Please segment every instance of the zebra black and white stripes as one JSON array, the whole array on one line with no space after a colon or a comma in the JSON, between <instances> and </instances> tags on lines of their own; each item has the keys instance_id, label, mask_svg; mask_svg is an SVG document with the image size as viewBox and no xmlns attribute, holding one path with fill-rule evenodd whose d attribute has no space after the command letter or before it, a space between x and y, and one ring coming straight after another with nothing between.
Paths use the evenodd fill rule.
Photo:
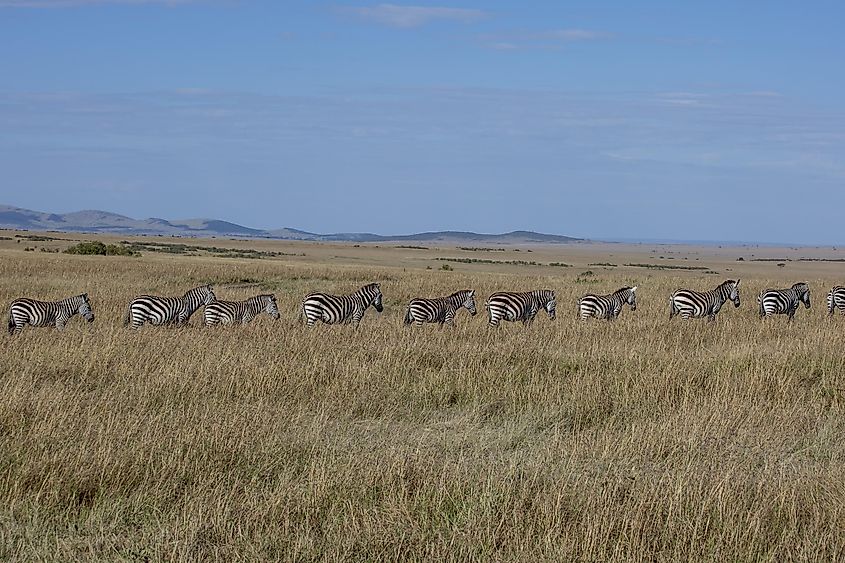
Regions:
<instances>
[{"instance_id":1,"label":"zebra black and white stripes","mask_svg":"<svg viewBox=\"0 0 845 563\"><path fill-rule=\"evenodd\" d=\"M194 312L201 306L210 304L217 299L210 285L203 285L189 290L181 297L163 297L147 295L136 297L130 304L124 319L124 326L128 325L135 329L139 328L146 322L155 325L170 324L181 325L186 323Z\"/></svg>"},{"instance_id":2,"label":"zebra black and white stripes","mask_svg":"<svg viewBox=\"0 0 845 563\"><path fill-rule=\"evenodd\" d=\"M611 294L601 296L590 294L584 295L579 301L579 316L581 320L585 320L592 316L601 319L614 320L618 317L626 303L629 305L632 311L636 310L636 294L637 286L632 287L624 287Z\"/></svg>"},{"instance_id":3,"label":"zebra black and white stripes","mask_svg":"<svg viewBox=\"0 0 845 563\"><path fill-rule=\"evenodd\" d=\"M835 310L838 309L841 313L845 315L845 287L841 286L834 286L827 295L828 316L833 316Z\"/></svg>"},{"instance_id":4,"label":"zebra black and white stripes","mask_svg":"<svg viewBox=\"0 0 845 563\"><path fill-rule=\"evenodd\" d=\"M265 312L275 319L279 319L280 316L275 295L269 294L262 294L243 301L215 301L207 305L204 310L204 321L207 326L221 324L225 325L240 324L246 324L250 322L260 313Z\"/></svg>"},{"instance_id":5,"label":"zebra black and white stripes","mask_svg":"<svg viewBox=\"0 0 845 563\"><path fill-rule=\"evenodd\" d=\"M462 290L445 297L431 299L423 298L415 298L410 301L404 320L404 324L409 325L413 323L418 326L424 323L436 323L454 326L454 318L458 310L462 307L466 308L473 317L477 313L473 290Z\"/></svg>"},{"instance_id":6,"label":"zebra black and white stripes","mask_svg":"<svg viewBox=\"0 0 845 563\"><path fill-rule=\"evenodd\" d=\"M485 304L488 315L488 325L493 326L498 326L501 320L514 322L521 321L527 326L532 323L538 311L545 308L551 320L555 320L556 308L555 291L545 289L521 293L507 292L498 292L491 295Z\"/></svg>"},{"instance_id":7,"label":"zebra black and white stripes","mask_svg":"<svg viewBox=\"0 0 845 563\"><path fill-rule=\"evenodd\" d=\"M8 327L9 333L14 335L20 332L26 324L39 327L55 326L58 331L63 330L68 321L76 314L80 314L89 322L93 322L95 317L90 304L87 293L52 302L48 302L25 298L17 299L10 304Z\"/></svg>"},{"instance_id":8,"label":"zebra black and white stripes","mask_svg":"<svg viewBox=\"0 0 845 563\"><path fill-rule=\"evenodd\" d=\"M740 297L739 290L740 280L727 280L713 290L704 292L682 289L675 291L670 298L670 320L677 314L686 319L693 317L707 317L709 321L714 321L716 315L726 301L733 301L735 307L740 307Z\"/></svg>"},{"instance_id":9,"label":"zebra black and white stripes","mask_svg":"<svg viewBox=\"0 0 845 563\"><path fill-rule=\"evenodd\" d=\"M758 302L760 310L760 317L763 318L769 315L780 314L784 314L788 315L788 321L792 321L795 314L800 304L803 303L808 310L811 306L809 288L808 284L804 282L795 283L790 289L765 289L758 297Z\"/></svg>"},{"instance_id":10,"label":"zebra black and white stripes","mask_svg":"<svg viewBox=\"0 0 845 563\"><path fill-rule=\"evenodd\" d=\"M360 322L367 308L371 305L379 312L383 312L382 295L379 283L371 283L361 288L351 295L338 296L319 292L312 293L306 296L301 304L300 319L304 316L308 327L312 327L317 320L321 321L327 324L344 324L351 323L357 326Z\"/></svg>"}]
</instances>

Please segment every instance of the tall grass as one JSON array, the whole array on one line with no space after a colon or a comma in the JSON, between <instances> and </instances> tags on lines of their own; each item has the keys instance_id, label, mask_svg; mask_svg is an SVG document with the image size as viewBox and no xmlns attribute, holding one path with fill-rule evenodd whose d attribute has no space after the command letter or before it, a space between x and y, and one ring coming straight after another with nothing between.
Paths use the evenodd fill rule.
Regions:
<instances>
[{"instance_id":1,"label":"tall grass","mask_svg":"<svg viewBox=\"0 0 845 563\"><path fill-rule=\"evenodd\" d=\"M759 321L754 298L761 287L785 285L782 280L743 280L743 307L722 309L716 323L668 321L668 295L678 287L711 288L713 276L675 278L669 273L632 278L608 272L586 288L564 271L555 276L484 274L177 257L88 259L78 256L5 252L0 261L0 301L6 305L15 297L60 298L87 290L98 319L90 326L75 318L64 333L27 327L19 337L3 336L0 369L0 558L145 560L249 559L582 560L842 560L845 556L845 360L842 353L845 318L826 319L822 293L836 280L811 280L815 308L799 311L792 326L782 318ZM198 313L188 328L128 331L120 323L127 302L138 293L178 294L204 281L214 283L219 299L241 299L269 289L277 293L282 320L263 317L244 327L205 329ZM402 327L403 308L411 297L440 295L472 287L482 299L494 290L552 287L558 291L558 319L552 323L542 312L531 329L509 324L490 331L482 311L473 319L462 310L455 329ZM381 281L386 313L368 312L357 331L349 326L304 328L295 322L300 298L311 289L348 293L371 281ZM639 284L639 309L612 323L576 321L577 298L584 290L611 291L625 284Z\"/></svg>"}]
</instances>

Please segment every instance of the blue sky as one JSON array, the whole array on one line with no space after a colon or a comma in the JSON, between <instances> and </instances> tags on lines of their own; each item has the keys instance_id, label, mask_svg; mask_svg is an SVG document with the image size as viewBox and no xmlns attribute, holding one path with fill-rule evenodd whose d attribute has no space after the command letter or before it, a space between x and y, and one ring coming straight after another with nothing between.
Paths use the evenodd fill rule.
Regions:
<instances>
[{"instance_id":1,"label":"blue sky","mask_svg":"<svg viewBox=\"0 0 845 563\"><path fill-rule=\"evenodd\" d=\"M287 226L318 232L361 231L400 233L446 229L498 232L525 229L596 238L645 238L844 243L840 212L845 206L844 4L840 2L490 2L458 1L395 3L234 0L0 0L0 202L57 213L95 207L136 217L215 217L264 228Z\"/></svg>"}]
</instances>

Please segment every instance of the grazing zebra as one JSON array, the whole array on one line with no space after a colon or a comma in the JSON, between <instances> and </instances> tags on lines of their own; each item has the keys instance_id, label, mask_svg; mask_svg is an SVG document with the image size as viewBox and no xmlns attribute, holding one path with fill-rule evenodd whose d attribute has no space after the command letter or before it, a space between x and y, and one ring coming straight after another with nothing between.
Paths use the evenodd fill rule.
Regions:
<instances>
[{"instance_id":1,"label":"grazing zebra","mask_svg":"<svg viewBox=\"0 0 845 563\"><path fill-rule=\"evenodd\" d=\"M834 310L837 309L845 315L845 287L841 286L834 286L828 294L827 297L828 312L831 317L834 313Z\"/></svg>"},{"instance_id":2,"label":"grazing zebra","mask_svg":"<svg viewBox=\"0 0 845 563\"><path fill-rule=\"evenodd\" d=\"M792 321L795 314L800 304L803 303L808 310L811 305L809 288L808 284L804 282L794 284L790 289L767 289L761 292L757 299L760 307L760 317L763 318L769 315L780 314L784 314L788 315L788 321Z\"/></svg>"},{"instance_id":3,"label":"grazing zebra","mask_svg":"<svg viewBox=\"0 0 845 563\"><path fill-rule=\"evenodd\" d=\"M506 292L498 292L491 295L485 304L488 314L490 326L498 326L501 320L512 321L522 321L526 326L532 323L540 309L545 309L553 321L556 315L556 306L555 293L551 290L536 290L529 292L520 293Z\"/></svg>"},{"instance_id":4,"label":"grazing zebra","mask_svg":"<svg viewBox=\"0 0 845 563\"><path fill-rule=\"evenodd\" d=\"M192 314L200 307L216 301L211 285L203 285L189 290L181 297L163 297L147 295L136 297L130 304L124 319L124 326L130 325L134 329L138 329L146 322L155 325L171 324L180 325L187 323Z\"/></svg>"},{"instance_id":5,"label":"grazing zebra","mask_svg":"<svg viewBox=\"0 0 845 563\"><path fill-rule=\"evenodd\" d=\"M280 318L275 295L269 294L262 294L240 302L228 301L215 301L207 305L204 310L204 321L207 326L221 324L225 325L240 324L246 324L250 322L260 313L265 312L275 319Z\"/></svg>"},{"instance_id":6,"label":"grazing zebra","mask_svg":"<svg viewBox=\"0 0 845 563\"><path fill-rule=\"evenodd\" d=\"M89 322L93 322L95 317L86 293L54 302L47 302L26 298L15 299L10 306L8 326L9 333L13 335L20 332L26 324L39 327L55 326L58 331L63 330L68 321L76 314L80 314Z\"/></svg>"},{"instance_id":7,"label":"grazing zebra","mask_svg":"<svg viewBox=\"0 0 845 563\"><path fill-rule=\"evenodd\" d=\"M308 327L313 326L315 322L319 320L327 324L344 324L353 323L357 328L367 308L371 305L379 312L383 312L382 295L379 283L371 283L361 288L351 295L338 296L317 292L308 294L301 303L300 320L304 315Z\"/></svg>"},{"instance_id":8,"label":"grazing zebra","mask_svg":"<svg viewBox=\"0 0 845 563\"><path fill-rule=\"evenodd\" d=\"M740 307L740 297L739 290L740 280L727 280L711 291L703 292L681 289L674 292L670 298L670 321L676 314L685 319L707 316L708 320L712 322L724 303L729 300L734 302L735 307Z\"/></svg>"},{"instance_id":9,"label":"grazing zebra","mask_svg":"<svg viewBox=\"0 0 845 563\"><path fill-rule=\"evenodd\" d=\"M636 310L636 294L637 286L633 287L624 287L611 294L600 296L588 294L579 299L579 312L581 320L586 320L590 317L594 317L609 320L615 320L622 311L624 304L628 303L632 311Z\"/></svg>"},{"instance_id":10,"label":"grazing zebra","mask_svg":"<svg viewBox=\"0 0 845 563\"><path fill-rule=\"evenodd\" d=\"M436 323L454 326L454 318L458 310L462 307L466 308L473 317L477 312L474 298L475 290L461 290L448 296L433 299L417 298L411 300L404 319L404 324L408 325L413 324L420 326L424 323Z\"/></svg>"}]
</instances>

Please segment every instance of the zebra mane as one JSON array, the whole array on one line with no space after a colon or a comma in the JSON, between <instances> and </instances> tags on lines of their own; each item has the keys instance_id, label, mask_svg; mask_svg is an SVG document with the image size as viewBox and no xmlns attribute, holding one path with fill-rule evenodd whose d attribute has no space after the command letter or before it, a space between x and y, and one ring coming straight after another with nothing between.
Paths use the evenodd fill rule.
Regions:
<instances>
[{"instance_id":1,"label":"zebra mane","mask_svg":"<svg viewBox=\"0 0 845 563\"><path fill-rule=\"evenodd\" d=\"M193 294L198 293L203 289L211 290L212 289L211 284L205 284L193 288L189 290L184 293L183 297L188 297L188 296Z\"/></svg>"},{"instance_id":2,"label":"zebra mane","mask_svg":"<svg viewBox=\"0 0 845 563\"><path fill-rule=\"evenodd\" d=\"M799 282L792 285L792 289L798 290L803 289L809 289L808 284L805 282Z\"/></svg>"},{"instance_id":3,"label":"zebra mane","mask_svg":"<svg viewBox=\"0 0 845 563\"><path fill-rule=\"evenodd\" d=\"M463 290L460 290L448 296L447 299L451 299L456 298L465 299L465 297L469 294L473 293L473 290L467 289Z\"/></svg>"}]
</instances>

